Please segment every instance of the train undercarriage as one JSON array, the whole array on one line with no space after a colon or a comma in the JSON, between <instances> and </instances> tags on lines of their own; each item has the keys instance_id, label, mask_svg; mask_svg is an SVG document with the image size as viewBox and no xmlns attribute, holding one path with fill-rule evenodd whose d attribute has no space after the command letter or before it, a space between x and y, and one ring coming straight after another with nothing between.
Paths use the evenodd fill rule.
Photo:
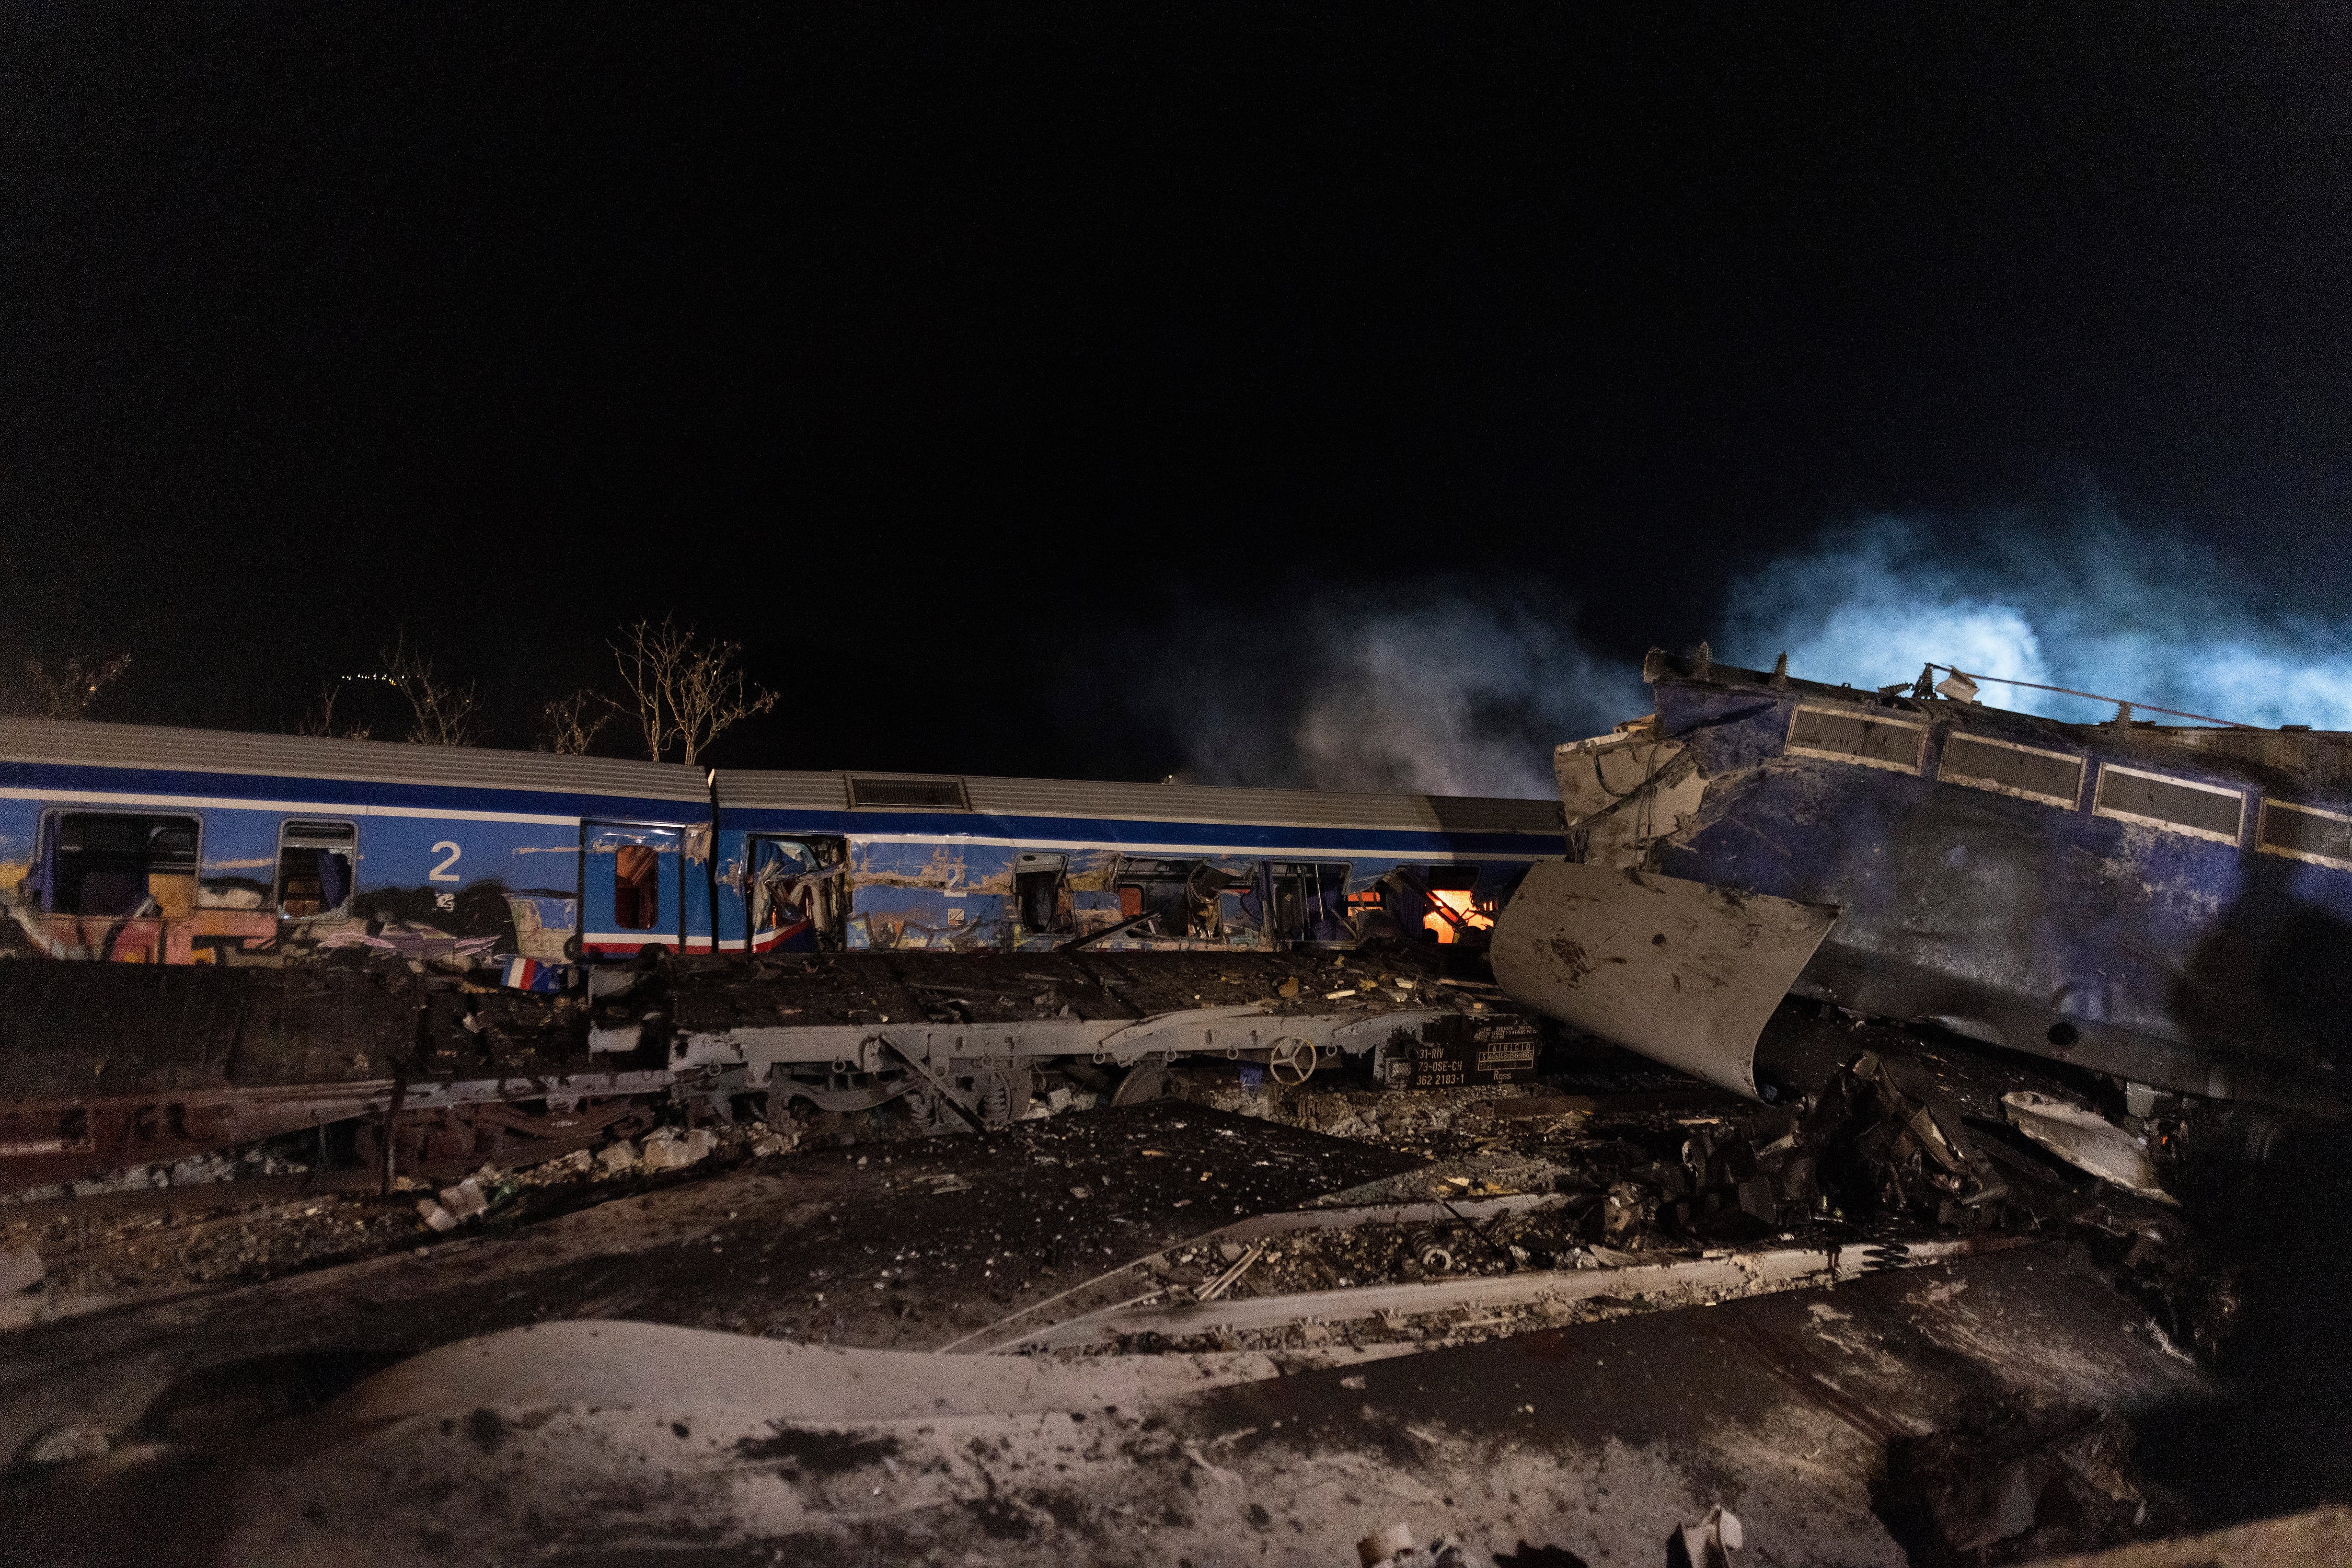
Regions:
<instances>
[{"instance_id":1,"label":"train undercarriage","mask_svg":"<svg viewBox=\"0 0 2352 1568\"><path fill-rule=\"evenodd\" d=\"M993 1129L1022 1119L1048 1088L1124 1104L1156 1097L1168 1064L1188 1056L1247 1062L1286 1086L1361 1058L1380 1079L1417 1055L1481 1053L1510 1070L1533 1068L1535 1025L1487 985L1441 972L1462 955L1328 953L1032 954L840 954L693 961L652 952L637 966L588 971L583 984L556 995L511 991L457 963L420 972L380 962L222 971L16 962L0 966L0 1193L46 1187L136 1166L159 1166L264 1139L315 1142L318 1159L422 1176L541 1160L645 1131L665 1117L703 1125L876 1113L925 1132Z\"/></svg>"}]
</instances>

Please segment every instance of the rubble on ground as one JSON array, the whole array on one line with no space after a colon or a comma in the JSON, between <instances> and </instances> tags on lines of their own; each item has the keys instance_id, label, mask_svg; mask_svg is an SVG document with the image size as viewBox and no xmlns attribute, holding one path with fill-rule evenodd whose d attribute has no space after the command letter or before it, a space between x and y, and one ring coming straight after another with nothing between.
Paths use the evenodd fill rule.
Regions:
<instances>
[{"instance_id":1,"label":"rubble on ground","mask_svg":"<svg viewBox=\"0 0 2352 1568\"><path fill-rule=\"evenodd\" d=\"M975 963L971 954L926 951L850 952L678 961L677 1028L701 1032L766 1024L995 1023L1071 1017L1092 1019L1141 1018L1194 1008L1246 1005L1275 1016L1327 1010L1333 1000L1375 1013L1437 1005L1478 1014L1507 1005L1491 982L1452 973L1448 951L1408 944L1390 952L1356 954L1304 948L1279 952L1036 952Z\"/></svg>"},{"instance_id":2,"label":"rubble on ground","mask_svg":"<svg viewBox=\"0 0 2352 1568\"><path fill-rule=\"evenodd\" d=\"M2008 1115L2021 1096L2063 1107L2086 1133L2144 1152L2162 1190L2185 1139L2251 1136L2233 1124L2195 1124L2161 1100L2122 1110L2047 1064L1980 1058L1946 1039L1793 1005L1775 1023L1781 1069L1770 1104L1698 1086L1588 1044L1554 1042L1533 1081L1403 1089L1345 1070L1285 1087L1248 1061L1188 1060L1168 1073L1168 1100L1115 1109L1078 1080L1045 1074L1027 1120L983 1136L939 1135L902 1108L718 1121L708 1104L672 1103L654 1123L541 1159L383 1183L380 1169L305 1169L287 1140L262 1159L223 1158L250 1178L0 1205L0 1252L20 1300L119 1309L313 1275L315 1331L359 1322L380 1346L394 1299L430 1342L570 1315L648 1319L796 1344L1011 1352L1107 1363L1246 1358L1300 1376L1328 1367L1339 1408L1371 1410L1371 1366L1606 1331L1699 1308L1758 1308L1793 1285L1762 1267L1775 1258L1839 1258L1839 1293L1931 1258L1907 1309L1988 1332L1958 1262L1975 1247L2037 1242L2077 1280L2105 1280L2137 1354L2184 1370L2222 1345L2237 1309L2232 1275L2182 1206L2062 1162ZM1977 1567L2137 1538L2188 1517L2133 1465L2134 1420L2087 1372L2056 1405L2004 1396L1871 1436L1896 1459L1885 1508L1925 1562ZM1096 1314L1174 1312L1203 1304L1286 1314L1260 1326L1118 1332L1082 1345L1056 1330ZM106 1420L49 1423L24 1451L60 1471L128 1441ZM1732 1562L1756 1500L1731 1495L1682 1512L1674 1531ZM1181 1486L1220 1488L1247 1472L1243 1445L1171 1449ZM1856 1348L1836 1293L1800 1318L1815 1342L1883 1370L1893 1352ZM1431 1513L1386 1563L1440 1562L1455 1516ZM1313 1297L1373 1289L1405 1290L1397 1307L1316 1316ZM433 1270L451 1246L481 1268L517 1268L511 1287ZM2002 1274L2021 1302L2041 1289L2024 1260ZM1402 1430L1385 1437L1422 1463L1434 1442ZM1572 1274L1591 1288L1557 1291L1543 1281ZM325 1309L344 1272L353 1301ZM357 1285L368 1268L404 1286Z\"/></svg>"},{"instance_id":3,"label":"rubble on ground","mask_svg":"<svg viewBox=\"0 0 2352 1568\"><path fill-rule=\"evenodd\" d=\"M2009 1079L1954 1088L1934 1047L1882 1026L1856 1031L1833 1018L1810 1030L1853 1052L1808 1098L1762 1106L1601 1050L1555 1052L1545 1081L1402 1091L1375 1083L1360 1068L1284 1087L1252 1062L1186 1061L1170 1071L1167 1089L1178 1100L1381 1149L1401 1157L1394 1173L1365 1184L1348 1201L1440 1205L1413 1225L1365 1225L1269 1241L1224 1290L1242 1297L1699 1256L1725 1247L1836 1244L1867 1233L1895 1250L1931 1236L1993 1231L2085 1237L2148 1295L2172 1303L2168 1321L2189 1343L2210 1342L2227 1327L2228 1290L2165 1207L2099 1184L2095 1198L1995 1144L1986 1152L1983 1110ZM241 1213L235 1196L163 1196L110 1218L78 1204L0 1205L0 1240L43 1253L58 1293L106 1295L268 1277L559 1212L605 1183L640 1184L814 1148L892 1144L934 1133L896 1102L869 1110L690 1126L673 1121L524 1167L488 1165L469 1177L430 1182L402 1176L388 1205L369 1170L329 1172ZM1101 1097L1046 1073L1028 1112L1033 1121L1089 1110ZM1197 1291L1234 1258L1180 1255L1160 1269L1170 1290ZM1445 1207L1506 1196L1541 1196L1542 1208L1472 1221ZM302 1173L299 1162L253 1152L207 1162L207 1168ZM1606 1300L1572 1309L1580 1320L1621 1309ZM1495 1319L1502 1326L1545 1314L1517 1309Z\"/></svg>"},{"instance_id":4,"label":"rubble on ground","mask_svg":"<svg viewBox=\"0 0 2352 1568\"><path fill-rule=\"evenodd\" d=\"M20 1189L0 1195L0 1220L14 1205L50 1203L68 1198L251 1180L260 1177L306 1173L312 1166L307 1158L289 1152L300 1136L271 1140L258 1146L199 1154L167 1163L133 1165L69 1183Z\"/></svg>"},{"instance_id":5,"label":"rubble on ground","mask_svg":"<svg viewBox=\"0 0 2352 1568\"><path fill-rule=\"evenodd\" d=\"M2143 1478L2134 1458L2135 1434L2119 1416L2020 1393L1963 1416L1941 1431L1897 1440L1890 1448L1888 1484L1894 1521L1920 1568L1986 1568L2176 1533L2187 1527L2186 1512L2178 1500Z\"/></svg>"}]
</instances>

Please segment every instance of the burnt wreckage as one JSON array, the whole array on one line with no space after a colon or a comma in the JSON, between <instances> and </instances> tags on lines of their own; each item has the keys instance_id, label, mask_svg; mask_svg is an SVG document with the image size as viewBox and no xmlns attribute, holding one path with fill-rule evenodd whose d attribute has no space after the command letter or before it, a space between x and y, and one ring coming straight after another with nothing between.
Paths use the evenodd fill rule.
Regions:
<instances>
[{"instance_id":1,"label":"burnt wreckage","mask_svg":"<svg viewBox=\"0 0 2352 1568\"><path fill-rule=\"evenodd\" d=\"M1444 984L1528 866L1562 849L1553 803L1061 781L702 770L635 761L0 719L0 1192L299 1131L404 1170L465 1169L519 1142L535 1155L640 1131L677 1100L697 1117L877 1110L928 1129L1015 1120L1040 1087L1148 1099L1169 1060L1190 1054L1257 1063L1284 1083L1366 1053L1385 1082L1531 1075L1536 1020ZM1402 949L1377 966L1345 967L1341 955L1364 942Z\"/></svg>"},{"instance_id":2,"label":"burnt wreckage","mask_svg":"<svg viewBox=\"0 0 2352 1568\"><path fill-rule=\"evenodd\" d=\"M1046 1071L1076 1092L1148 1096L1166 1063L1186 1054L1254 1061L1294 1083L1322 1063L1369 1053L1381 1082L1426 1088L1532 1076L1533 1020L1441 980L1470 978L1489 936L1494 976L1518 1005L1750 1098L1822 1086L1759 1080L1758 1038L1787 995L1944 1030L2118 1079L2134 1118L2168 1094L2340 1114L2352 940L2352 745L2309 731L2061 722L1981 706L1963 683L1859 690L1652 653L1656 712L1555 753L1565 820L1549 803L836 773L709 773L648 763L37 721L0 721L0 1187L21 1188L286 1132L350 1123L362 1158L459 1169L518 1139L545 1147L639 1131L666 1100L713 1115L877 1110L934 1128L1018 1118ZM1917 1153L1959 1194L1990 1187L1966 1151L1925 1135ZM1339 953L1401 942L1402 952L1346 970Z\"/></svg>"},{"instance_id":3,"label":"burnt wreckage","mask_svg":"<svg viewBox=\"0 0 2352 1568\"><path fill-rule=\"evenodd\" d=\"M1912 1023L2110 1076L2143 1102L2159 1091L2341 1115L2352 1032L2352 735L2244 727L2160 726L2121 709L2105 723L2069 723L1980 705L1966 679L1858 690L1652 651L1643 668L1657 710L1603 736L1559 746L1555 764L1570 831L1568 860L1536 866L1497 922L1491 951L1496 977L1522 1003L1718 1085L1758 1098L1757 1038L1786 994Z\"/></svg>"}]
</instances>

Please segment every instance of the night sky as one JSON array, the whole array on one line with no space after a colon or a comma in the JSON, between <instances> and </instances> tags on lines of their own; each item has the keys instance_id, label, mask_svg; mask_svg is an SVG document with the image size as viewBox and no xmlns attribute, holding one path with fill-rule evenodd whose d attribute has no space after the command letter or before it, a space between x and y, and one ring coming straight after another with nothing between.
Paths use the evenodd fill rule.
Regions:
<instances>
[{"instance_id":1,"label":"night sky","mask_svg":"<svg viewBox=\"0 0 2352 1568\"><path fill-rule=\"evenodd\" d=\"M1153 778L1197 753L1195 681L1303 689L1329 649L1297 628L1423 602L1513 603L1606 660L1717 635L1730 585L1860 517L1887 513L2032 540L2090 507L2205 546L2313 616L2344 615L2352 479L2352 15L2336 6L1885 5L1703 7L978 5L621 8L320 5L89 7L26 3L0 16L0 679L31 658L130 650L133 672L92 717L278 731L402 629L489 697L494 744L524 745L541 700L610 675L601 640L624 616L668 612L741 641L781 706L721 746L721 763Z\"/></svg>"}]
</instances>

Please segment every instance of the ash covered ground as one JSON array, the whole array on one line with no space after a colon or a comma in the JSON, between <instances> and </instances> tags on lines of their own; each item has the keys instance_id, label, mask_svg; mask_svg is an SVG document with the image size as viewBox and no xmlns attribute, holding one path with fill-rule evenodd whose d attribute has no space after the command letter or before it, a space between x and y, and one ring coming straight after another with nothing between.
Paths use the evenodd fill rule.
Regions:
<instances>
[{"instance_id":1,"label":"ash covered ground","mask_svg":"<svg viewBox=\"0 0 2352 1568\"><path fill-rule=\"evenodd\" d=\"M2344 1213L2326 1131L2271 1134L2271 1159L2167 1166L2179 1202L2134 1194L2055 1160L2001 1116L2004 1093L2095 1098L2095 1087L1949 1040L1790 1005L1767 1036L1784 1098L1759 1106L1589 1043L1553 1043L1534 1082L1413 1092L1327 1070L1291 1089L1230 1061L1180 1064L1160 1100L1116 1108L1065 1088L1003 1131L929 1136L884 1110L656 1132L476 1175L472 1193L325 1168L299 1139L219 1162L235 1178L0 1207L0 1239L21 1271L0 1438L13 1456L0 1503L39 1561L315 1561L366 1542L379 1561L621 1561L691 1540L701 1561L1129 1561L1333 1562L1391 1522L1473 1563L1654 1560L1667 1530L1729 1507L1765 1562L2013 1562L2324 1501L2352 1480L2325 1434L2341 1375L2310 1352L2330 1331L2308 1289L2311 1237ZM908 1364L1052 1366L1108 1382L1050 1410L981 1405L925 1421L870 1410L795 1411L805 1380L752 1364L615 1397L572 1351L478 1395L467 1379L358 1437L351 1412L445 1348L510 1357L516 1331L620 1322L762 1354L870 1355L884 1384ZM2245 1135L2150 1109L2139 1123L2159 1149ZM2016 1475L2035 1478L2032 1503L2005 1518L1982 1500ZM394 1456L423 1489L349 1486ZM156 1548L156 1507L173 1508L176 1559ZM662 1475L623 1481L615 1453Z\"/></svg>"}]
</instances>

